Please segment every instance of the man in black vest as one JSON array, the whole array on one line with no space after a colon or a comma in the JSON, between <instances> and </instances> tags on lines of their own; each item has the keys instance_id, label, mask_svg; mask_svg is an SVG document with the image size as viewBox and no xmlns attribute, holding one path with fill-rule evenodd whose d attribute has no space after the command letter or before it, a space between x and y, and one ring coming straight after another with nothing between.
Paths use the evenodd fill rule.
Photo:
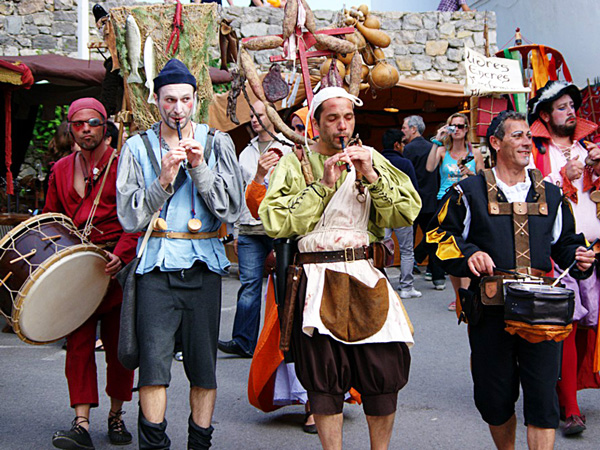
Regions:
<instances>
[{"instance_id":1,"label":"man in black vest","mask_svg":"<svg viewBox=\"0 0 600 450\"><path fill-rule=\"evenodd\" d=\"M552 449L559 420L559 411L556 384L560 371L561 344L545 335L541 342L532 343L530 338L522 333L510 334L505 328L504 307L502 301L496 306L481 305L480 280L483 275L493 275L496 268L519 271L526 268L529 273L549 272L552 268L551 257L563 270L576 260L570 275L576 278L590 276L595 252L586 250L584 236L575 232L573 215L557 186L542 181L538 171L526 171L531 155L532 137L524 115L514 112L502 112L492 123L488 132L488 144L497 161L496 167L491 172L464 179L447 193L437 214L429 227L427 238L434 258L452 275L473 278L468 295L462 294L481 310L481 315L468 314L475 403L484 421L488 423L496 448L514 448L516 428L515 404L518 398L520 383L524 392L524 412L529 448ZM524 219L523 227L516 230L513 222ZM518 209L519 202L527 202L527 209ZM490 185L498 190L487 196Z\"/></svg>"},{"instance_id":2,"label":"man in black vest","mask_svg":"<svg viewBox=\"0 0 600 450\"><path fill-rule=\"evenodd\" d=\"M432 143L423 138L422 134L425 130L425 124L422 117L414 115L404 119L402 130L404 137L403 141L405 145L403 156L409 160L413 165L417 177L418 185L417 189L422 201L422 208L414 224L415 237L418 225L424 233L437 208L437 194L439 189L438 172L430 172L426 170L426 163ZM445 290L445 274L442 268L430 259L427 269L426 278L432 281L436 290ZM424 238L415 249L414 255L415 259L419 263L424 260L427 254Z\"/></svg>"}]
</instances>

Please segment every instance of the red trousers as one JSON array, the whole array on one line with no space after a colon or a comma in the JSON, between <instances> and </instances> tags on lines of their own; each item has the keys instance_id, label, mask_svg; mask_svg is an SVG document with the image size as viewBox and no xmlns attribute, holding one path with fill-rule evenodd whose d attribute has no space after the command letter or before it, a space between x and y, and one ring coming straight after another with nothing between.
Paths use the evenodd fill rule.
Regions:
<instances>
[{"instance_id":1,"label":"red trousers","mask_svg":"<svg viewBox=\"0 0 600 450\"><path fill-rule=\"evenodd\" d=\"M122 294L121 287L115 280L111 280L108 290L102 302L94 314L81 326L67 337L67 351L65 371L69 389L70 401L72 407L79 404L89 404L93 407L97 407L99 402L95 347L97 323L101 321L101 328L100 337L104 345L107 368L107 383L106 392L109 397L124 401L130 401L132 397L132 390L134 378L134 372L124 368L118 359L117 354Z\"/></svg>"},{"instance_id":2,"label":"red trousers","mask_svg":"<svg viewBox=\"0 0 600 450\"><path fill-rule=\"evenodd\" d=\"M573 321L573 329L567 338L563 342L563 350L561 374L561 379L557 384L557 390L559 398L559 403L561 407L565 408L565 417L569 417L573 415L581 416L577 400L577 388L578 358L576 344L577 322Z\"/></svg>"}]
</instances>

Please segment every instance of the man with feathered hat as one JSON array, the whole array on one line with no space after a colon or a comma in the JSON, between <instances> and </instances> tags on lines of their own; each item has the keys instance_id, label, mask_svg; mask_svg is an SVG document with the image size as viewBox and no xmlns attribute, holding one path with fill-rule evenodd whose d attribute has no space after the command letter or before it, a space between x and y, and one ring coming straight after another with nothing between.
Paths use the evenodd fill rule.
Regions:
<instances>
[{"instance_id":1,"label":"man with feathered hat","mask_svg":"<svg viewBox=\"0 0 600 450\"><path fill-rule=\"evenodd\" d=\"M564 196L570 202L576 221L576 231L582 233L590 243L600 236L600 149L594 144L583 139L597 129L597 125L576 115L582 101L580 91L574 84L561 81L549 81L529 102L529 120L534 141L533 160L537 168L541 170L546 180L562 188ZM577 401L577 389L600 387L598 367L594 368L594 355L600 348L596 339L600 291L600 282L595 274L585 280L576 280L568 275L563 279L565 285L576 292L575 301L574 330L564 342L561 380L558 384L559 401L564 425L563 432L566 436L578 434L586 429L585 416L581 413ZM584 360L581 365L578 360Z\"/></svg>"}]
</instances>

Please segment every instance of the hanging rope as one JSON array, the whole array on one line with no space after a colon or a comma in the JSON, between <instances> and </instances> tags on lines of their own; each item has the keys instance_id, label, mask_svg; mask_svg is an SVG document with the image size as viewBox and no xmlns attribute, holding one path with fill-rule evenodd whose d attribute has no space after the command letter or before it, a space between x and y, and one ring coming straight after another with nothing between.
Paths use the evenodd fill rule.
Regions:
<instances>
[{"instance_id":1,"label":"hanging rope","mask_svg":"<svg viewBox=\"0 0 600 450\"><path fill-rule=\"evenodd\" d=\"M173 19L173 30L172 32L166 48L166 53L168 53L171 46L173 44L171 51L173 56L177 51L179 43L181 31L183 30L182 15L182 6L179 0L177 2Z\"/></svg>"}]
</instances>

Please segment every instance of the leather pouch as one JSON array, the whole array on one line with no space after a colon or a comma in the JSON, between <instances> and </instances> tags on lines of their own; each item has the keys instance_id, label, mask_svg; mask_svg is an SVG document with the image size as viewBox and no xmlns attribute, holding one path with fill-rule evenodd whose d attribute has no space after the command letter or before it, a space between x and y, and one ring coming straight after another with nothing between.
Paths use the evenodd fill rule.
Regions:
<instances>
[{"instance_id":1,"label":"leather pouch","mask_svg":"<svg viewBox=\"0 0 600 450\"><path fill-rule=\"evenodd\" d=\"M486 276L481 279L480 286L480 296L482 304L488 306L500 306L504 305L504 295L503 276Z\"/></svg>"},{"instance_id":2,"label":"leather pouch","mask_svg":"<svg viewBox=\"0 0 600 450\"><path fill-rule=\"evenodd\" d=\"M462 288L459 288L458 292L462 310L459 319L459 323L463 321L471 325L477 325L482 315L482 304L476 293L470 290Z\"/></svg>"},{"instance_id":3,"label":"leather pouch","mask_svg":"<svg viewBox=\"0 0 600 450\"><path fill-rule=\"evenodd\" d=\"M381 269L387 267L392 266L394 262L394 243L393 239L389 238L382 241L375 242L371 244L373 252L373 265L377 268Z\"/></svg>"},{"instance_id":4,"label":"leather pouch","mask_svg":"<svg viewBox=\"0 0 600 450\"><path fill-rule=\"evenodd\" d=\"M288 267L286 289L284 303L284 313L281 325L280 347L281 351L285 352L289 351L293 322L297 293L303 270L302 266L296 266L292 265Z\"/></svg>"}]
</instances>

